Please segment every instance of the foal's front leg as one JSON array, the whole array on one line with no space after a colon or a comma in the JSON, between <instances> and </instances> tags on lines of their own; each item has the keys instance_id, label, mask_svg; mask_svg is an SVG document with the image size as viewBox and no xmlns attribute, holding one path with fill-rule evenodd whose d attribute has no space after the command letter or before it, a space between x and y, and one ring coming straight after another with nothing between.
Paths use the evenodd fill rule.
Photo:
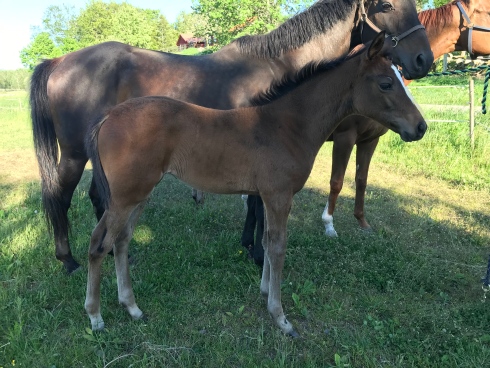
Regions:
<instances>
[{"instance_id":1,"label":"foal's front leg","mask_svg":"<svg viewBox=\"0 0 490 368\"><path fill-rule=\"evenodd\" d=\"M269 197L262 197L264 202L265 210L266 227L264 233L264 245L266 244L263 273L261 284L261 292L264 296L267 295L267 308L275 322L284 333L295 337L299 335L294 329L293 325L287 320L284 314L281 298L281 290L282 272L284 265L286 250L286 239L287 221L292 201L292 194L290 195L277 195Z\"/></svg>"},{"instance_id":2,"label":"foal's front leg","mask_svg":"<svg viewBox=\"0 0 490 368\"><path fill-rule=\"evenodd\" d=\"M356 190L354 214L355 218L356 218L361 229L366 230L370 230L371 228L365 217L364 207L365 203L365 197L369 168L372 157L379 141L379 137L377 137L370 141L357 144L356 167L356 175L355 179L356 183Z\"/></svg>"},{"instance_id":3,"label":"foal's front leg","mask_svg":"<svg viewBox=\"0 0 490 368\"><path fill-rule=\"evenodd\" d=\"M322 219L324 223L326 235L330 237L337 237L337 233L334 228L333 219L333 215L338 197L342 189L346 170L353 147L355 143L355 131L348 130L350 131L338 133L335 131L333 141L332 166L330 184L330 192L326 206L322 215Z\"/></svg>"}]
</instances>

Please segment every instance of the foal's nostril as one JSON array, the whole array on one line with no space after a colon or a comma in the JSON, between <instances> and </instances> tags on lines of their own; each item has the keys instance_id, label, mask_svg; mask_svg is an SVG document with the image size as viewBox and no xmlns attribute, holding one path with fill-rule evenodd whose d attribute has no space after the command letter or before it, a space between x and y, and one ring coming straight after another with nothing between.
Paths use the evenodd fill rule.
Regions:
<instances>
[{"instance_id":1,"label":"foal's nostril","mask_svg":"<svg viewBox=\"0 0 490 368\"><path fill-rule=\"evenodd\" d=\"M427 128L427 124L424 122L420 122L417 127L417 129L420 134L424 134L425 133Z\"/></svg>"}]
</instances>

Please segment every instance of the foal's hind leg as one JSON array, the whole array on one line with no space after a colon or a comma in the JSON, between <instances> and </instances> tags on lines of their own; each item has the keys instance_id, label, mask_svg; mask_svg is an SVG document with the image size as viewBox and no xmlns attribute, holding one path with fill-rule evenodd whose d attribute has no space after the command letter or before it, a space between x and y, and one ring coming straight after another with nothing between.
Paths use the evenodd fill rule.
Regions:
<instances>
[{"instance_id":1,"label":"foal's hind leg","mask_svg":"<svg viewBox=\"0 0 490 368\"><path fill-rule=\"evenodd\" d=\"M379 137L378 137L371 141L357 144L356 167L356 191L355 202L354 215L358 221L360 227L364 230L370 230L371 227L366 220L364 212L365 194L370 163L375 150L379 141Z\"/></svg>"},{"instance_id":2,"label":"foal's hind leg","mask_svg":"<svg viewBox=\"0 0 490 368\"><path fill-rule=\"evenodd\" d=\"M129 272L128 251L129 243L131 239L138 220L144 208L146 201L138 205L131 215L125 227L119 236L114 247L114 255L116 270L118 289L118 300L126 308L133 319L140 319L143 315L142 311L137 307L133 291Z\"/></svg>"},{"instance_id":3,"label":"foal's hind leg","mask_svg":"<svg viewBox=\"0 0 490 368\"><path fill-rule=\"evenodd\" d=\"M114 246L120 235L125 235L124 231L134 207L132 208L118 211L114 209L106 211L92 233L89 251L88 276L87 281L87 290L85 304L85 308L91 321L92 330L103 330L104 324L100 311L100 295L101 267L103 259Z\"/></svg>"}]
</instances>

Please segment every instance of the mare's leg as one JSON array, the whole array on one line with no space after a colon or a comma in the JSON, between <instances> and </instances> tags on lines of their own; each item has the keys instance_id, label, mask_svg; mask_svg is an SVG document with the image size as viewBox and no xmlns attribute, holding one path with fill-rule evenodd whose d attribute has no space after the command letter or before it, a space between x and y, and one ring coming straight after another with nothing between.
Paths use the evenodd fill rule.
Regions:
<instances>
[{"instance_id":1,"label":"mare's leg","mask_svg":"<svg viewBox=\"0 0 490 368\"><path fill-rule=\"evenodd\" d=\"M242 246L248 249L250 253L250 256L253 256L252 250L254 245L254 237L256 220L255 211L256 200L256 196L248 195L247 200L247 212L244 227L242 232L241 241Z\"/></svg>"},{"instance_id":2,"label":"mare's leg","mask_svg":"<svg viewBox=\"0 0 490 368\"><path fill-rule=\"evenodd\" d=\"M264 262L264 249L262 245L263 232L264 228L264 212L263 203L261 197L249 195L247 199L247 215L241 240L242 246L246 247L249 251L250 255L254 260L257 265L262 266ZM257 229L254 243L255 226Z\"/></svg>"},{"instance_id":3,"label":"mare's leg","mask_svg":"<svg viewBox=\"0 0 490 368\"><path fill-rule=\"evenodd\" d=\"M129 271L128 252L129 243L131 239L137 222L144 208L146 201L144 201L133 211L127 224L119 236L114 248L114 255L116 270L118 289L118 297L119 303L126 307L127 310L133 319L140 319L143 315L143 314L136 304L131 282Z\"/></svg>"},{"instance_id":4,"label":"mare's leg","mask_svg":"<svg viewBox=\"0 0 490 368\"><path fill-rule=\"evenodd\" d=\"M45 205L46 210L49 214L48 215L53 221L53 229L55 241L56 253L56 258L62 262L69 275L80 267L79 263L73 258L70 247L68 238L69 228L68 211L70 207L73 194L78 184L83 173L84 168L88 158L82 157L71 157L62 152L58 168L60 191L56 198L51 198L50 201L53 205Z\"/></svg>"},{"instance_id":5,"label":"mare's leg","mask_svg":"<svg viewBox=\"0 0 490 368\"><path fill-rule=\"evenodd\" d=\"M332 162L332 169L330 183L330 191L327 203L322 216L323 223L324 221L326 235L332 237L337 237L337 233L334 228L333 221L333 215L338 197L343 185L345 173L352 150L355 143L355 138L350 131L338 134L334 134Z\"/></svg>"},{"instance_id":6,"label":"mare's leg","mask_svg":"<svg viewBox=\"0 0 490 368\"><path fill-rule=\"evenodd\" d=\"M370 230L371 226L367 222L365 218L364 211L365 192L367 184L368 173L371 160L375 150L379 141L379 136L370 142L365 142L357 144L356 167L356 191L355 202L354 215L358 221L360 227L364 230Z\"/></svg>"},{"instance_id":7,"label":"mare's leg","mask_svg":"<svg viewBox=\"0 0 490 368\"><path fill-rule=\"evenodd\" d=\"M102 261L107 254L114 246L120 234L126 227L133 208L122 210L118 210L114 208L106 211L92 233L89 251L88 276L87 281L87 290L85 304L85 309L88 314L91 321L92 330L103 330L104 324L100 311L100 293L101 271Z\"/></svg>"},{"instance_id":8,"label":"mare's leg","mask_svg":"<svg viewBox=\"0 0 490 368\"><path fill-rule=\"evenodd\" d=\"M266 292L265 288L268 283L267 300L267 308L275 322L284 333L296 337L298 335L293 326L285 317L282 305L281 296L281 286L282 274L286 251L286 235L287 221L292 202L292 194L283 193L263 197L265 202L266 228L266 260L264 264L263 279L261 282L261 292L264 296ZM269 271L267 276L267 270Z\"/></svg>"},{"instance_id":9,"label":"mare's leg","mask_svg":"<svg viewBox=\"0 0 490 368\"><path fill-rule=\"evenodd\" d=\"M89 196L91 200L97 220L100 221L105 210L103 206L102 205L98 191L94 181L92 177L92 179L91 184L89 192Z\"/></svg>"},{"instance_id":10,"label":"mare's leg","mask_svg":"<svg viewBox=\"0 0 490 368\"><path fill-rule=\"evenodd\" d=\"M264 233L265 220L264 211L264 207L262 199L259 195L256 198L255 212L255 216L257 220L256 227L256 238L255 244L253 248L253 257L254 261L257 265L262 267L264 263L264 250L262 242L263 237Z\"/></svg>"},{"instance_id":11,"label":"mare's leg","mask_svg":"<svg viewBox=\"0 0 490 368\"><path fill-rule=\"evenodd\" d=\"M201 191L193 188L192 191L192 196L198 206L204 204L204 199L205 197L204 192Z\"/></svg>"}]
</instances>

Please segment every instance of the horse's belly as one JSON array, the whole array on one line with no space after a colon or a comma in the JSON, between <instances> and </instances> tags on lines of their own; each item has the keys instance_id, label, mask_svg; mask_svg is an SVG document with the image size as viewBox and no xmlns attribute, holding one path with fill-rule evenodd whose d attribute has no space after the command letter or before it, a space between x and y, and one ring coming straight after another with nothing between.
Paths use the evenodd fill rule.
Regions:
<instances>
[{"instance_id":1,"label":"horse's belly","mask_svg":"<svg viewBox=\"0 0 490 368\"><path fill-rule=\"evenodd\" d=\"M249 180L248 176L243 173L236 173L235 170L228 171L224 170L218 173L216 168L208 170L201 168L198 170L186 170L182 171L176 170L170 170L169 173L196 189L206 192L220 194L232 194L245 193L250 194L258 192L255 185Z\"/></svg>"}]
</instances>

